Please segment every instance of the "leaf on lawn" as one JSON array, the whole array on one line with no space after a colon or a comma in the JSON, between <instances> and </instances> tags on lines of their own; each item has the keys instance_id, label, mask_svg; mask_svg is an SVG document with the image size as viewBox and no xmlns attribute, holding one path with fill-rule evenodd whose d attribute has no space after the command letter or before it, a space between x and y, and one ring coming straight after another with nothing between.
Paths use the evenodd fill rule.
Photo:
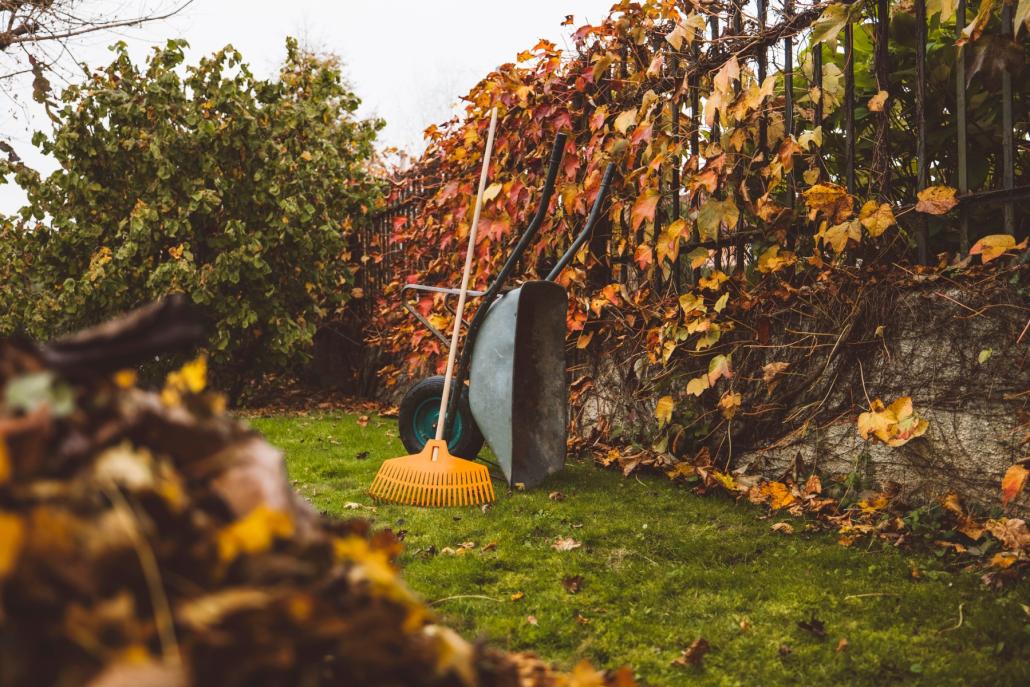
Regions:
<instances>
[{"instance_id":1,"label":"leaf on lawn","mask_svg":"<svg viewBox=\"0 0 1030 687\"><path fill-rule=\"evenodd\" d=\"M523 591L519 591L511 594L510 598L512 602L516 602L524 598L525 594Z\"/></svg>"},{"instance_id":2,"label":"leaf on lawn","mask_svg":"<svg viewBox=\"0 0 1030 687\"><path fill-rule=\"evenodd\" d=\"M558 537L552 545L552 548L557 551L562 552L570 551L581 547L583 545L579 542L570 537Z\"/></svg>"},{"instance_id":3,"label":"leaf on lawn","mask_svg":"<svg viewBox=\"0 0 1030 687\"><path fill-rule=\"evenodd\" d=\"M526 617L526 622L531 625L536 626L538 625L538 620L535 615L530 615Z\"/></svg>"},{"instance_id":4,"label":"leaf on lawn","mask_svg":"<svg viewBox=\"0 0 1030 687\"><path fill-rule=\"evenodd\" d=\"M698 638L691 643L686 649L682 650L681 655L672 662L674 665L685 666L691 666L697 668L702 667L704 655L709 652L710 646L707 640L703 638Z\"/></svg>"},{"instance_id":5,"label":"leaf on lawn","mask_svg":"<svg viewBox=\"0 0 1030 687\"><path fill-rule=\"evenodd\" d=\"M562 579L562 585L569 594L576 594L583 587L583 579L582 575L573 575L571 576L567 576Z\"/></svg>"},{"instance_id":6,"label":"leaf on lawn","mask_svg":"<svg viewBox=\"0 0 1030 687\"><path fill-rule=\"evenodd\" d=\"M826 637L825 623L812 615L809 621L797 621L797 626L801 629L806 631L821 639Z\"/></svg>"},{"instance_id":7,"label":"leaf on lawn","mask_svg":"<svg viewBox=\"0 0 1030 687\"><path fill-rule=\"evenodd\" d=\"M783 534L793 534L795 530L791 524L787 522L776 522L771 527L772 531L777 532Z\"/></svg>"}]
</instances>

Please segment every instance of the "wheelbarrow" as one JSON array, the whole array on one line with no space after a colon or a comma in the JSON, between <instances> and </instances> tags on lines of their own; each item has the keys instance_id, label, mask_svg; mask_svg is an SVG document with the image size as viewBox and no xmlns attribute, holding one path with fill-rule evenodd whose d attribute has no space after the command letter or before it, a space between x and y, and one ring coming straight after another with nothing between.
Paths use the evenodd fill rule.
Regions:
<instances>
[{"instance_id":1,"label":"wheelbarrow","mask_svg":"<svg viewBox=\"0 0 1030 687\"><path fill-rule=\"evenodd\" d=\"M565 143L565 134L559 134L552 150L548 172L535 215L487 291L469 291L468 296L482 299L467 329L447 409L444 435L451 453L468 459L476 458L485 440L491 447L507 482L532 488L563 468L566 454L568 393L565 364L567 293L555 280L588 239L601 213L615 167L609 163L585 226L544 279L529 281L502 294L503 286L538 232L548 209ZM435 434L444 382L442 375L422 379L410 388L400 404L398 420L401 439L409 453L418 453ZM447 299L459 290L410 283L401 289L404 307L447 347L450 340L407 302L404 295L408 290L444 294Z\"/></svg>"}]
</instances>

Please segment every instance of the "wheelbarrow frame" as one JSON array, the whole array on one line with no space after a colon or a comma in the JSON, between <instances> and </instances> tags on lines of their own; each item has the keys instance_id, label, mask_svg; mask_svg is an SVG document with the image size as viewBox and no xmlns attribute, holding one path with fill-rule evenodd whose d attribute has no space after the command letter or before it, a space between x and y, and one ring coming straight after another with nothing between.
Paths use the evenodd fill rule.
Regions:
<instances>
[{"instance_id":1,"label":"wheelbarrow frame","mask_svg":"<svg viewBox=\"0 0 1030 687\"><path fill-rule=\"evenodd\" d=\"M458 409L459 391L468 379L478 336L494 307L510 297L523 286L502 295L502 289L521 258L536 236L547 213L567 138L565 134L558 134L551 152L547 175L535 215L521 236L495 278L486 291L468 291L468 295L482 299L471 322L465 322L466 333L453 381L453 386L445 416L444 437L450 436ZM532 486L563 465L565 452L567 388L565 384L564 334L560 343L561 367L560 380L541 386L550 396L565 388L561 399L547 399L546 406L553 415L560 408L561 436L542 442L532 441L525 446L515 437L516 450L532 453L547 449L547 453L560 452L560 461L551 458L530 460L537 466L523 480L513 479L512 457L499 456L509 483L516 481L527 482L525 486ZM588 239L601 213L614 172L614 164L608 164L596 197L584 227L545 278L539 282L527 282L524 286L536 283L542 287L530 287L533 294L543 291L541 282L554 282ZM447 347L450 343L448 338L425 317L409 304L403 293L414 291L445 294L444 307L454 315L454 310L447 305L448 296L458 294L458 289L407 283L401 290L403 307L417 319ZM520 333L518 325L512 333L513 345L516 334L523 343L528 337L525 326ZM506 437L501 437L501 443L506 443L506 450L512 450L512 432L510 427ZM556 313L549 316L553 328ZM560 324L564 331L564 312ZM516 301L522 294L515 294Z\"/></svg>"}]
</instances>

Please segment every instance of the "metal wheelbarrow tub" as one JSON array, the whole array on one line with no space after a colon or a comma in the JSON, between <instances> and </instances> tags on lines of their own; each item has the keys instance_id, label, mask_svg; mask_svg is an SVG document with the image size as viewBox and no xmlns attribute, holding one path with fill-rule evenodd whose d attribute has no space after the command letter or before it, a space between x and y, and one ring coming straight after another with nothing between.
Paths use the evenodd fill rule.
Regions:
<instances>
[{"instance_id":1,"label":"metal wheelbarrow tub","mask_svg":"<svg viewBox=\"0 0 1030 687\"><path fill-rule=\"evenodd\" d=\"M565 461L567 429L567 387L565 363L565 333L568 298L564 288L552 281L530 281L498 298L489 308L472 349L469 379L469 401L473 417L495 454L509 484L522 484L527 488L534 487L562 469Z\"/></svg>"}]
</instances>

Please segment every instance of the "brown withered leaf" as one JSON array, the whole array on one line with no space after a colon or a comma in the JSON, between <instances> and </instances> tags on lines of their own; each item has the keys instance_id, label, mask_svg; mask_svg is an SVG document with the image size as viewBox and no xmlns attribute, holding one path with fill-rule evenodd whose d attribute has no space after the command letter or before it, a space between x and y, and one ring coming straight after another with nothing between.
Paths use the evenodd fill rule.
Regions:
<instances>
[{"instance_id":1,"label":"brown withered leaf","mask_svg":"<svg viewBox=\"0 0 1030 687\"><path fill-rule=\"evenodd\" d=\"M703 664L703 657L709 652L711 647L706 639L702 638L697 638L686 649L682 650L681 655L672 661L673 665L690 666L697 668L701 668Z\"/></svg>"},{"instance_id":2,"label":"brown withered leaf","mask_svg":"<svg viewBox=\"0 0 1030 687\"><path fill-rule=\"evenodd\" d=\"M822 639L826 637L826 631L824 622L814 616L814 615L808 620L797 621L797 626L801 629L806 631L818 638Z\"/></svg>"},{"instance_id":3,"label":"brown withered leaf","mask_svg":"<svg viewBox=\"0 0 1030 687\"><path fill-rule=\"evenodd\" d=\"M582 575L574 575L570 576L567 576L562 579L562 585L567 592L571 594L577 594L581 589L584 581Z\"/></svg>"}]
</instances>

